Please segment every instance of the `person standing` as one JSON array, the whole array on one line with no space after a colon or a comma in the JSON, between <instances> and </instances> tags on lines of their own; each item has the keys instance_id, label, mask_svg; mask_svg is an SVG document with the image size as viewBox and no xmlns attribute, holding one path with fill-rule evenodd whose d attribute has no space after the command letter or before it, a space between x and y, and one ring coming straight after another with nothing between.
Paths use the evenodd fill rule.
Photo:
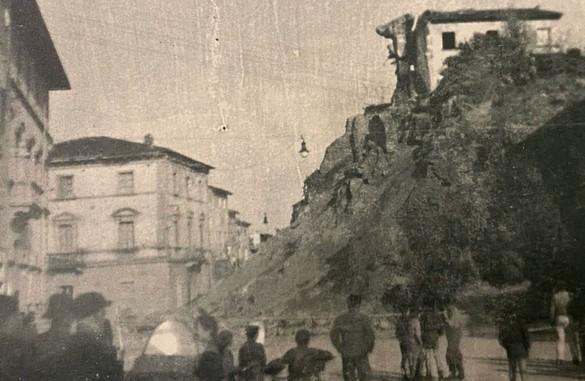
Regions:
<instances>
[{"instance_id":1,"label":"person standing","mask_svg":"<svg viewBox=\"0 0 585 381\"><path fill-rule=\"evenodd\" d=\"M460 312L454 304L450 303L447 307L446 314L445 313L446 328L447 348L446 357L450 372L452 377L464 381L465 375L463 364L463 356L461 350L461 343L463 335L463 318Z\"/></svg>"},{"instance_id":2,"label":"person standing","mask_svg":"<svg viewBox=\"0 0 585 381\"><path fill-rule=\"evenodd\" d=\"M430 376L433 381L439 380L439 371L437 361L437 353L439 338L444 329L444 321L442 316L436 311L435 302L429 299L425 303L425 309L421 317L422 341L423 357L422 376Z\"/></svg>"},{"instance_id":3,"label":"person standing","mask_svg":"<svg viewBox=\"0 0 585 381\"><path fill-rule=\"evenodd\" d=\"M235 369L233 354L230 349L233 339L233 334L226 330L219 333L210 344L205 352L201 355L194 373L201 381L235 381L236 367Z\"/></svg>"},{"instance_id":4,"label":"person standing","mask_svg":"<svg viewBox=\"0 0 585 381\"><path fill-rule=\"evenodd\" d=\"M406 349L407 357L405 379L410 380L415 379L420 372L422 347L421 326L419 316L419 310L418 306L412 306L410 314L408 318L406 338Z\"/></svg>"},{"instance_id":5,"label":"person standing","mask_svg":"<svg viewBox=\"0 0 585 381\"><path fill-rule=\"evenodd\" d=\"M77 320L76 328L77 332L73 335L71 352L74 358L73 362L75 365L73 370L74 380L94 381L103 380L117 381L123 379L122 368L117 359L117 354L113 342L111 324L106 317L106 308L110 306L111 302L107 300L99 292L89 292L79 295L74 301L74 308Z\"/></svg>"},{"instance_id":6,"label":"person standing","mask_svg":"<svg viewBox=\"0 0 585 381\"><path fill-rule=\"evenodd\" d=\"M264 381L264 368L266 365L266 356L264 346L257 342L259 331L259 327L254 325L246 326L246 334L247 340L241 347L238 354L239 367L243 381Z\"/></svg>"},{"instance_id":7,"label":"person standing","mask_svg":"<svg viewBox=\"0 0 585 381\"><path fill-rule=\"evenodd\" d=\"M333 327L330 332L330 338L333 345L342 356L343 376L345 381L368 381L370 373L370 366L368 356L373 351L375 343L375 333L370 319L365 315L360 313L361 301L361 295L351 294L347 300L348 312L337 317L334 321Z\"/></svg>"},{"instance_id":8,"label":"person standing","mask_svg":"<svg viewBox=\"0 0 585 381\"><path fill-rule=\"evenodd\" d=\"M401 356L401 360L400 364L402 373L407 378L408 370L408 328L410 317L410 312L408 307L405 303L400 306L400 314L395 324L395 336L399 343L400 350Z\"/></svg>"},{"instance_id":9,"label":"person standing","mask_svg":"<svg viewBox=\"0 0 585 381\"><path fill-rule=\"evenodd\" d=\"M61 293L51 295L48 301L48 307L46 312L42 317L50 320L50 327L48 331L38 336L35 341L35 355L34 374L33 379L41 381L61 381L72 380L71 375L72 366L70 349L72 334L72 328L75 317L73 309L73 299L69 295Z\"/></svg>"},{"instance_id":10,"label":"person standing","mask_svg":"<svg viewBox=\"0 0 585 381\"><path fill-rule=\"evenodd\" d=\"M519 372L521 381L527 381L527 374L526 370L530 347L529 334L524 320L520 313L517 311L517 307L511 304L505 310L500 322L498 340L500 344L506 351L509 369L509 381L517 381L516 376Z\"/></svg>"},{"instance_id":11,"label":"person standing","mask_svg":"<svg viewBox=\"0 0 585 381\"><path fill-rule=\"evenodd\" d=\"M5 381L19 381L31 379L31 356L33 352L33 348L26 331L24 320L22 315L18 309L18 301L17 297L5 295L0 295L0 380Z\"/></svg>"},{"instance_id":12,"label":"person standing","mask_svg":"<svg viewBox=\"0 0 585 381\"><path fill-rule=\"evenodd\" d=\"M573 299L573 294L569 292L566 282L562 281L557 284L551 301L550 310L550 314L551 322L556 329L557 335L557 365L560 365L565 359L565 352L567 340L571 352L573 363L580 364L580 355L576 325L569 313Z\"/></svg>"},{"instance_id":13,"label":"person standing","mask_svg":"<svg viewBox=\"0 0 585 381\"><path fill-rule=\"evenodd\" d=\"M446 334L447 324L445 320L446 313L445 304L442 299L437 306L437 308L439 315L442 319L443 326L440 330L439 337L437 342L436 357L437 363L437 367L440 378L445 379L449 377L450 370L447 362L447 358L448 340Z\"/></svg>"},{"instance_id":14,"label":"person standing","mask_svg":"<svg viewBox=\"0 0 585 381\"><path fill-rule=\"evenodd\" d=\"M300 329L295 335L296 347L287 351L281 360L283 364L288 365L288 381L316 381L320 380L320 373L324 370L326 362L332 360L333 356L330 352L309 347L311 335L309 331L305 329Z\"/></svg>"}]
</instances>

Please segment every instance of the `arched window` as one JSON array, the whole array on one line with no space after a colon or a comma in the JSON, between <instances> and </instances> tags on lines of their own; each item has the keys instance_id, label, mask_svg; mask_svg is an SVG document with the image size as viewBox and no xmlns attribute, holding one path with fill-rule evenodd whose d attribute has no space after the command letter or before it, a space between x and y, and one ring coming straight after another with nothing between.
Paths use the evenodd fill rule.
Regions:
<instances>
[{"instance_id":1,"label":"arched window","mask_svg":"<svg viewBox=\"0 0 585 381\"><path fill-rule=\"evenodd\" d=\"M77 239L77 218L73 215L69 213L62 213L53 218L53 222L55 235L55 243L57 247L57 251L61 253L71 253L76 251L78 246Z\"/></svg>"},{"instance_id":2,"label":"arched window","mask_svg":"<svg viewBox=\"0 0 585 381\"><path fill-rule=\"evenodd\" d=\"M130 208L124 208L117 211L113 213L113 217L116 221L117 225L118 237L118 249L123 250L127 250L134 249L136 244L135 241L135 220L139 213L135 210Z\"/></svg>"}]
</instances>

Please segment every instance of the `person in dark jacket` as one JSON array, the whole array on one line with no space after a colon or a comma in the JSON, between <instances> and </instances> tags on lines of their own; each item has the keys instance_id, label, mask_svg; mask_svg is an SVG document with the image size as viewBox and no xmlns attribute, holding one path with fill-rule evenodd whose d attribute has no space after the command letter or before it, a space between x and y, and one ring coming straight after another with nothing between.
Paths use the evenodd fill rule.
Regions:
<instances>
[{"instance_id":1,"label":"person in dark jacket","mask_svg":"<svg viewBox=\"0 0 585 381\"><path fill-rule=\"evenodd\" d=\"M300 329L295 335L295 341L297 345L295 348L288 350L282 358L282 363L288 365L288 381L314 381L320 379L320 374L325 368L326 362L332 360L333 356L330 352L309 347L311 335L309 331L305 329Z\"/></svg>"},{"instance_id":2,"label":"person in dark jacket","mask_svg":"<svg viewBox=\"0 0 585 381\"><path fill-rule=\"evenodd\" d=\"M246 334L247 340L241 347L238 355L239 367L243 381L264 381L264 368L266 365L266 356L264 346L257 342L259 331L259 327L257 326L251 325L246 328Z\"/></svg>"},{"instance_id":3,"label":"person in dark jacket","mask_svg":"<svg viewBox=\"0 0 585 381\"><path fill-rule=\"evenodd\" d=\"M93 291L79 295L74 301L74 308L77 319L77 331L72 338L71 352L74 359L73 379L87 381L108 380L112 381L121 380L123 376L120 364L117 359L117 354L113 342L111 324L106 318L106 308L112 304L99 293Z\"/></svg>"},{"instance_id":4,"label":"person in dark jacket","mask_svg":"<svg viewBox=\"0 0 585 381\"><path fill-rule=\"evenodd\" d=\"M235 377L237 370L234 364L233 354L230 349L233 339L233 334L228 330L219 332L219 333L210 344L206 350L201 356L197 364L194 374L198 377L200 381L235 381Z\"/></svg>"},{"instance_id":5,"label":"person in dark jacket","mask_svg":"<svg viewBox=\"0 0 585 381\"><path fill-rule=\"evenodd\" d=\"M509 377L510 381L516 381L516 376L519 372L521 381L527 381L526 364L529 356L530 344L529 335L525 321L521 314L515 306L510 305L506 307L503 315L500 319L498 340L500 344L506 351L509 368Z\"/></svg>"},{"instance_id":6,"label":"person in dark jacket","mask_svg":"<svg viewBox=\"0 0 585 381\"><path fill-rule=\"evenodd\" d=\"M51 321L49 330L36 338L35 343L35 353L34 376L35 380L42 381L62 381L71 380L71 371L73 364L71 362L70 349L72 334L72 326L74 322L73 299L68 294L54 294L49 298L47 311L42 317Z\"/></svg>"},{"instance_id":7,"label":"person in dark jacket","mask_svg":"<svg viewBox=\"0 0 585 381\"><path fill-rule=\"evenodd\" d=\"M26 328L23 316L18 309L18 300L15 296L0 295L0 380L5 381L17 381L28 380L32 378L30 373L31 361L31 355L33 351L32 343L26 332Z\"/></svg>"},{"instance_id":8,"label":"person in dark jacket","mask_svg":"<svg viewBox=\"0 0 585 381\"><path fill-rule=\"evenodd\" d=\"M343 374L345 381L355 381L353 380L366 381L369 379L370 367L368 356L373 351L375 343L375 333L370 320L366 315L360 313L361 299L361 295L350 295L347 300L348 312L337 317L330 332L330 338L333 345L340 354L342 358Z\"/></svg>"}]
</instances>

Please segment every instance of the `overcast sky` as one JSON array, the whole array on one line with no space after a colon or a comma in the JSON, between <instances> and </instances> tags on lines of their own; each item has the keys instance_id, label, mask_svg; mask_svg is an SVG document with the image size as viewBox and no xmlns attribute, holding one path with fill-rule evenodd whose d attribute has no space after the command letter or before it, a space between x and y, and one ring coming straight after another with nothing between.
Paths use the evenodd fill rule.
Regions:
<instances>
[{"instance_id":1,"label":"overcast sky","mask_svg":"<svg viewBox=\"0 0 585 381\"><path fill-rule=\"evenodd\" d=\"M394 68L386 60L386 41L374 32L375 27L407 12L417 14L426 9L446 10L511 6L528 7L539 5L543 8L564 12L563 21L570 45L583 48L583 29L578 29L585 18L585 1L575 0L542 1L516 0L467 1L353 0L38 0L47 24L71 82L72 91L52 93L51 102L51 132L57 142L73 138L104 135L140 142L147 132L154 136L155 142L213 165L212 183L233 191L230 207L240 210L251 223L258 224L266 211L273 227L285 227L290 220L291 205L302 198L302 180L318 167L327 146L344 131L345 118L360 112L366 105L389 100L392 92ZM312 154L304 160L298 154L302 134ZM222 124L228 125L228 131L218 131Z\"/></svg>"}]
</instances>

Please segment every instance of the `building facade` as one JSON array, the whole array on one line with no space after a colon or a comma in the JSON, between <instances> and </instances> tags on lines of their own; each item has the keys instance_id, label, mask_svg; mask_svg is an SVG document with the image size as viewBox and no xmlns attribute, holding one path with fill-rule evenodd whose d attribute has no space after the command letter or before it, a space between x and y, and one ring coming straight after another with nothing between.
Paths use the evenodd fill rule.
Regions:
<instances>
[{"instance_id":1,"label":"building facade","mask_svg":"<svg viewBox=\"0 0 585 381\"><path fill-rule=\"evenodd\" d=\"M52 141L49 132L49 91L70 89L69 82L35 0L23 0L15 1L1 0L0 5L0 293L18 296L21 309L37 312L41 311L45 296L43 285L43 271L47 246L46 237L49 219L49 211L47 207L47 181L46 160Z\"/></svg>"},{"instance_id":2,"label":"building facade","mask_svg":"<svg viewBox=\"0 0 585 381\"><path fill-rule=\"evenodd\" d=\"M143 144L105 137L84 138L56 144L49 158L49 205L50 213L47 264L48 286L51 291L62 289L75 294L90 291L98 291L113 302L112 318L117 319L116 315L144 317L151 313L178 308L199 295L207 292L214 282L212 273L215 243L210 233L208 175L212 167L166 148L156 146L148 135Z\"/></svg>"},{"instance_id":3,"label":"building facade","mask_svg":"<svg viewBox=\"0 0 585 381\"><path fill-rule=\"evenodd\" d=\"M209 208L209 225L212 249L213 252L217 254L217 259L226 259L226 245L228 234L228 210L229 197L232 193L224 189L214 186L208 186Z\"/></svg>"},{"instance_id":4,"label":"building facade","mask_svg":"<svg viewBox=\"0 0 585 381\"><path fill-rule=\"evenodd\" d=\"M230 262L234 267L238 267L249 259L251 238L249 229L251 225L250 223L240 218L239 212L234 210L230 210L229 213L228 238L226 246L226 254Z\"/></svg>"},{"instance_id":5,"label":"building facade","mask_svg":"<svg viewBox=\"0 0 585 381\"><path fill-rule=\"evenodd\" d=\"M525 24L529 39L529 50L534 53L549 53L558 52L561 48L561 37L558 30L558 24L562 14L557 12L533 8L531 9L507 9L485 10L474 10L454 12L431 12L426 15L427 24L426 53L429 69L431 89L436 87L441 78L441 74L446 59L458 53L459 44L469 41L475 34L500 35L505 32L509 20L517 20Z\"/></svg>"},{"instance_id":6,"label":"building facade","mask_svg":"<svg viewBox=\"0 0 585 381\"><path fill-rule=\"evenodd\" d=\"M416 18L408 13L376 28L378 34L392 41L388 46L389 56L396 65L397 89L392 100L413 97L417 94L426 94L435 89L440 81L446 59L457 54L460 44L467 42L476 34L483 34L495 36L505 33L510 21L520 22L525 27L528 39L528 50L534 54L547 54L562 51L562 36L557 27L562 13L542 9L538 8L517 8L476 10L470 9L448 12L426 11Z\"/></svg>"}]
</instances>

